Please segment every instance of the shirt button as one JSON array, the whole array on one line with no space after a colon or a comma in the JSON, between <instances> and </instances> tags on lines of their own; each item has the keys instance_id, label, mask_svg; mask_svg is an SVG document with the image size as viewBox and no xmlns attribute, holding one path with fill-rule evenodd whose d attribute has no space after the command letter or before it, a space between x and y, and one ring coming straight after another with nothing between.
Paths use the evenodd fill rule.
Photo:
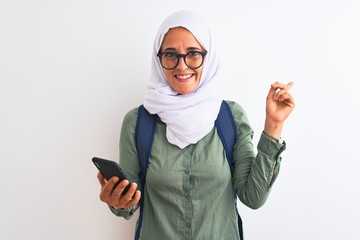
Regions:
<instances>
[{"instance_id":1,"label":"shirt button","mask_svg":"<svg viewBox=\"0 0 360 240\"><path fill-rule=\"evenodd\" d=\"M187 169L185 171L186 174L189 174L190 171Z\"/></svg>"}]
</instances>

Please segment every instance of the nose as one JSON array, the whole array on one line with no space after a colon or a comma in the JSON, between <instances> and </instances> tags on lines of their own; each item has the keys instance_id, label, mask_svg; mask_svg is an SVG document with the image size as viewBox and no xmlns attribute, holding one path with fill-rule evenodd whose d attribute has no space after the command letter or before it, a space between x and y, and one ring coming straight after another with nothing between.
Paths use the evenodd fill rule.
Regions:
<instances>
[{"instance_id":1,"label":"nose","mask_svg":"<svg viewBox=\"0 0 360 240\"><path fill-rule=\"evenodd\" d=\"M176 68L179 69L184 69L188 68L188 67L185 62L185 56L181 56L179 59L179 60L178 64Z\"/></svg>"}]
</instances>

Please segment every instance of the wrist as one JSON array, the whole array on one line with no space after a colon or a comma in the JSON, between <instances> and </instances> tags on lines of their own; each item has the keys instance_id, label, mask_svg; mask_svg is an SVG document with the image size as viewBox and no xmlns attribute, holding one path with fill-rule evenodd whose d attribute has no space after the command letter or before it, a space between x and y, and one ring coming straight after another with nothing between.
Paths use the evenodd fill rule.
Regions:
<instances>
[{"instance_id":1,"label":"wrist","mask_svg":"<svg viewBox=\"0 0 360 240\"><path fill-rule=\"evenodd\" d=\"M269 120L266 120L265 122L264 131L268 134L276 138L281 138L282 131L283 127L283 122L277 122Z\"/></svg>"}]
</instances>

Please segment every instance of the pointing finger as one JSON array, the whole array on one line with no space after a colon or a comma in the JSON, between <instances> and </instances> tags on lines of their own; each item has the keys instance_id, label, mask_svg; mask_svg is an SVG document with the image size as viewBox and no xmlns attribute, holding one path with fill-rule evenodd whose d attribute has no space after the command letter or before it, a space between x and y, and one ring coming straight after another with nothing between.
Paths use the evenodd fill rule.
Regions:
<instances>
[{"instance_id":1,"label":"pointing finger","mask_svg":"<svg viewBox=\"0 0 360 240\"><path fill-rule=\"evenodd\" d=\"M289 82L286 86L285 88L288 90L293 86L294 82Z\"/></svg>"}]
</instances>

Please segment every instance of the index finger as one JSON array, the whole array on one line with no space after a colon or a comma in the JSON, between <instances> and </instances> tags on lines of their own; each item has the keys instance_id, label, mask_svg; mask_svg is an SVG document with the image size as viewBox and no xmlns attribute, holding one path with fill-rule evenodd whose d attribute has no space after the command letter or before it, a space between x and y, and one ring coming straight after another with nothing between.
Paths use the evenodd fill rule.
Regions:
<instances>
[{"instance_id":1,"label":"index finger","mask_svg":"<svg viewBox=\"0 0 360 240\"><path fill-rule=\"evenodd\" d=\"M294 82L288 82L290 83L286 84L285 88L288 90L293 86Z\"/></svg>"},{"instance_id":2,"label":"index finger","mask_svg":"<svg viewBox=\"0 0 360 240\"><path fill-rule=\"evenodd\" d=\"M113 177L107 181L105 180L106 181L104 185L102 185L102 192L107 195L111 195L112 191L113 193L114 187L118 182L119 180L119 178L115 176Z\"/></svg>"}]
</instances>

